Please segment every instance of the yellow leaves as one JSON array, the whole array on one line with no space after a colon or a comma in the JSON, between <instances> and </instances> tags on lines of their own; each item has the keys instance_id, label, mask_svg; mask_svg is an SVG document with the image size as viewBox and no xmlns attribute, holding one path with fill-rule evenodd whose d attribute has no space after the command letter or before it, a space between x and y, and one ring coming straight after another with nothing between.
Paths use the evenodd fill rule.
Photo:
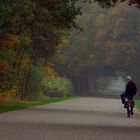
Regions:
<instances>
[{"instance_id":1,"label":"yellow leaves","mask_svg":"<svg viewBox=\"0 0 140 140\"><path fill-rule=\"evenodd\" d=\"M20 37L20 43L24 45L28 45L31 44L32 41L30 37L28 36L22 36L24 37Z\"/></svg>"},{"instance_id":2,"label":"yellow leaves","mask_svg":"<svg viewBox=\"0 0 140 140\"><path fill-rule=\"evenodd\" d=\"M51 63L47 64L45 67L44 65L44 69L45 73L51 77L55 77L57 74L54 69Z\"/></svg>"},{"instance_id":3,"label":"yellow leaves","mask_svg":"<svg viewBox=\"0 0 140 140\"><path fill-rule=\"evenodd\" d=\"M67 36L62 36L61 39L62 44L64 45L68 45L69 42L67 38L65 37Z\"/></svg>"},{"instance_id":4,"label":"yellow leaves","mask_svg":"<svg viewBox=\"0 0 140 140\"><path fill-rule=\"evenodd\" d=\"M21 61L21 70L23 70L24 68L24 70L29 68L31 63L31 59L29 54L27 53L25 53Z\"/></svg>"},{"instance_id":5,"label":"yellow leaves","mask_svg":"<svg viewBox=\"0 0 140 140\"><path fill-rule=\"evenodd\" d=\"M68 38L67 40L66 36L62 36L60 37L59 37L57 41L58 41L58 48L62 48L66 47L69 43Z\"/></svg>"},{"instance_id":6,"label":"yellow leaves","mask_svg":"<svg viewBox=\"0 0 140 140\"><path fill-rule=\"evenodd\" d=\"M16 97L17 91L17 86L14 86L14 87L7 91L0 93L0 103L5 103L6 101L6 103L11 101L11 100L15 95Z\"/></svg>"},{"instance_id":7,"label":"yellow leaves","mask_svg":"<svg viewBox=\"0 0 140 140\"><path fill-rule=\"evenodd\" d=\"M65 62L65 58L64 54L61 50L57 50L55 56L54 54L55 60L55 61L59 63L60 64L64 64Z\"/></svg>"}]
</instances>

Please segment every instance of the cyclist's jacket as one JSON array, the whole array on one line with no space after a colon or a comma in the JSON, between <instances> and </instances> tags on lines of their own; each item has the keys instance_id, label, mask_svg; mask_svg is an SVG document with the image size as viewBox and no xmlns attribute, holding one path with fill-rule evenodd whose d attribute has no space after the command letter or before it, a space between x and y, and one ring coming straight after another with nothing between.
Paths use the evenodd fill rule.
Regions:
<instances>
[{"instance_id":1,"label":"cyclist's jacket","mask_svg":"<svg viewBox=\"0 0 140 140\"><path fill-rule=\"evenodd\" d=\"M134 96L136 94L137 90L135 82L131 80L131 81L128 82L125 89L125 96L128 97Z\"/></svg>"}]
</instances>

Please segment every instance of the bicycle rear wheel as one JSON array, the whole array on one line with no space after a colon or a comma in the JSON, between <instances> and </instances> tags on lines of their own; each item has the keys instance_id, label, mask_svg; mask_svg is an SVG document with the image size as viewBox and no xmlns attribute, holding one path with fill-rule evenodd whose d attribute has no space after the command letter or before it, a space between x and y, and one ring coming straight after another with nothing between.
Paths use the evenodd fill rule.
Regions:
<instances>
[{"instance_id":1,"label":"bicycle rear wheel","mask_svg":"<svg viewBox=\"0 0 140 140\"><path fill-rule=\"evenodd\" d=\"M131 114L130 110L129 105L127 108L127 117L130 118L130 112Z\"/></svg>"}]
</instances>

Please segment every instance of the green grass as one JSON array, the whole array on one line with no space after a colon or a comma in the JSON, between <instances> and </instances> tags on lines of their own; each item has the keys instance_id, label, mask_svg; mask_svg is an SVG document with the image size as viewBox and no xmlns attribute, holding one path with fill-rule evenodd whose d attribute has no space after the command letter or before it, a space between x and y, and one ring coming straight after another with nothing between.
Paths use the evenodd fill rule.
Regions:
<instances>
[{"instance_id":1,"label":"green grass","mask_svg":"<svg viewBox=\"0 0 140 140\"><path fill-rule=\"evenodd\" d=\"M44 98L32 101L28 101L21 103L9 103L2 105L0 105L0 113L11 111L22 109L24 109L32 107L39 105L43 105L53 103L60 102L71 99L78 98L76 97L68 97L54 98L48 98L44 97Z\"/></svg>"},{"instance_id":2,"label":"green grass","mask_svg":"<svg viewBox=\"0 0 140 140\"><path fill-rule=\"evenodd\" d=\"M140 110L140 100L135 100L136 105Z\"/></svg>"}]
</instances>

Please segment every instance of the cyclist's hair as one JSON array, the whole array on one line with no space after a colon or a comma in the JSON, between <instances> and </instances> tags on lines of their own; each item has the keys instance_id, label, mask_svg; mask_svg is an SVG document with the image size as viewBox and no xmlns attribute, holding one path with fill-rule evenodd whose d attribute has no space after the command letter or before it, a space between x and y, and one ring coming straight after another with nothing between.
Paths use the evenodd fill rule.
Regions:
<instances>
[{"instance_id":1,"label":"cyclist's hair","mask_svg":"<svg viewBox=\"0 0 140 140\"><path fill-rule=\"evenodd\" d=\"M132 77L131 76L127 76L126 79L128 80L132 80Z\"/></svg>"}]
</instances>

